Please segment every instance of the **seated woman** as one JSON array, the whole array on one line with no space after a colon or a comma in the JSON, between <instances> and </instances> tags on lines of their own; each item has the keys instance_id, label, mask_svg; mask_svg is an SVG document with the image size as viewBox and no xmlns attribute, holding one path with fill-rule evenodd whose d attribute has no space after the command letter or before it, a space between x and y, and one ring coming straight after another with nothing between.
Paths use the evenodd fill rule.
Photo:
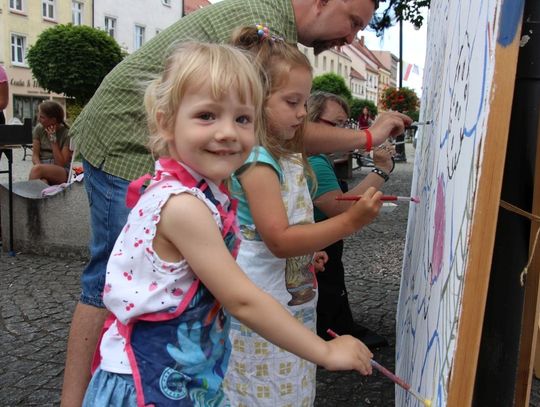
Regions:
<instances>
[{"instance_id":1,"label":"seated woman","mask_svg":"<svg viewBox=\"0 0 540 407\"><path fill-rule=\"evenodd\" d=\"M345 283L344 267L342 261L343 239L323 249L327 253L329 258L324 272L317 273L319 292L317 307L317 334L326 340L331 339L326 331L329 327L338 334L349 334L355 336L361 340L369 347L378 347L388 345L387 341L382 337L366 328L354 323L348 299ZM388 178L388 174L393 170L392 156L394 147L386 143L374 150L373 159L376 167L357 185L346 193L339 183L334 171L332 163L326 155L316 155L308 158L316 177L317 187L312 194L315 222L321 221L344 212L354 202L350 201L336 201L336 197L344 195L359 195L372 186L379 189ZM308 120L334 126L342 127L348 120L350 112L347 102L339 96L324 92L313 92L307 102Z\"/></svg>"},{"instance_id":2,"label":"seated woman","mask_svg":"<svg viewBox=\"0 0 540 407\"><path fill-rule=\"evenodd\" d=\"M34 129L33 133L32 156L32 161L34 165L31 170L29 176L29 180L36 179L40 179L50 185L55 185L63 183L67 181L72 153L69 147L69 142L68 127L64 120L64 111L62 107L59 103L48 100L41 103L38 108L38 119L39 123Z\"/></svg>"}]
</instances>

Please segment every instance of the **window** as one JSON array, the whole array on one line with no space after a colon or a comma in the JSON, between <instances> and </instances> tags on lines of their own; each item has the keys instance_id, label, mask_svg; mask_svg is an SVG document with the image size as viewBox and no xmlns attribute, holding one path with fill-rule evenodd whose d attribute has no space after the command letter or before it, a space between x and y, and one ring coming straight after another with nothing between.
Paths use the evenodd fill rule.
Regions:
<instances>
[{"instance_id":1,"label":"window","mask_svg":"<svg viewBox=\"0 0 540 407\"><path fill-rule=\"evenodd\" d=\"M22 65L26 64L25 63L26 40L25 36L17 34L11 34L11 62L15 64Z\"/></svg>"},{"instance_id":2,"label":"window","mask_svg":"<svg viewBox=\"0 0 540 407\"><path fill-rule=\"evenodd\" d=\"M326 71L327 67L327 60L326 56L323 56L323 71Z\"/></svg>"},{"instance_id":3,"label":"window","mask_svg":"<svg viewBox=\"0 0 540 407\"><path fill-rule=\"evenodd\" d=\"M105 17L105 30L111 37L116 38L115 36L116 32L116 18L109 17Z\"/></svg>"},{"instance_id":4,"label":"window","mask_svg":"<svg viewBox=\"0 0 540 407\"><path fill-rule=\"evenodd\" d=\"M25 96L17 95L13 95L13 117L18 119L23 123L25 118L32 118L32 126L37 125L37 117L36 113L38 109L38 105L42 102L48 99L41 97Z\"/></svg>"},{"instance_id":5,"label":"window","mask_svg":"<svg viewBox=\"0 0 540 407\"><path fill-rule=\"evenodd\" d=\"M48 19L54 20L55 18L55 0L42 0L42 17Z\"/></svg>"},{"instance_id":6,"label":"window","mask_svg":"<svg viewBox=\"0 0 540 407\"><path fill-rule=\"evenodd\" d=\"M83 19L83 5L81 2L77 1L72 1L72 21L73 25L82 25Z\"/></svg>"},{"instance_id":7,"label":"window","mask_svg":"<svg viewBox=\"0 0 540 407\"><path fill-rule=\"evenodd\" d=\"M12 10L23 12L23 0L10 0L9 3L9 8Z\"/></svg>"},{"instance_id":8,"label":"window","mask_svg":"<svg viewBox=\"0 0 540 407\"><path fill-rule=\"evenodd\" d=\"M145 27L137 25L135 25L135 30L134 49L136 50L138 49L144 44L145 40Z\"/></svg>"},{"instance_id":9,"label":"window","mask_svg":"<svg viewBox=\"0 0 540 407\"><path fill-rule=\"evenodd\" d=\"M331 60L330 63L330 72L332 72L333 74L334 70L334 60Z\"/></svg>"},{"instance_id":10,"label":"window","mask_svg":"<svg viewBox=\"0 0 540 407\"><path fill-rule=\"evenodd\" d=\"M315 55L314 58L314 66L317 67L319 66L319 59L318 55Z\"/></svg>"}]
</instances>

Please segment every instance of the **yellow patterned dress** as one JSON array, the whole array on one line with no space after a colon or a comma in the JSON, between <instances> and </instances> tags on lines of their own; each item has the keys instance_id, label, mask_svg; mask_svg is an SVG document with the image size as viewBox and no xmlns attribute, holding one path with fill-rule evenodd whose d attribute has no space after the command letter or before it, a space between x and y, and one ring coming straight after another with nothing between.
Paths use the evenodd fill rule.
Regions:
<instances>
[{"instance_id":1,"label":"yellow patterned dress","mask_svg":"<svg viewBox=\"0 0 540 407\"><path fill-rule=\"evenodd\" d=\"M307 407L313 405L315 397L315 382L316 366L272 344L235 319L233 318L231 325L230 339L232 344L232 351L227 372L223 384L232 406L239 407L269 406L274 407ZM316 315L317 287L311 262L312 254L293 258L283 259L275 257L258 236L255 225L241 222L240 227L243 238L237 258L237 262L256 285L274 297L298 320L315 333L316 327ZM277 163L261 148L256 160L265 162L274 168L280 177L282 199L288 215L289 224L313 223L313 208L301 161L294 159L282 159ZM240 197L239 213L246 210ZM286 331L287 326L276 326L275 329Z\"/></svg>"}]
</instances>

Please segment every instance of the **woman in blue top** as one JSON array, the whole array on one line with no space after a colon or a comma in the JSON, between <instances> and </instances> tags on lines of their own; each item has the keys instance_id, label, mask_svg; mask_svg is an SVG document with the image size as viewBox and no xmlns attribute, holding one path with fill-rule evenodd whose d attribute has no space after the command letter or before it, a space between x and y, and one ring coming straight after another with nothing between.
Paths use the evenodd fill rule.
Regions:
<instances>
[{"instance_id":1,"label":"woman in blue top","mask_svg":"<svg viewBox=\"0 0 540 407\"><path fill-rule=\"evenodd\" d=\"M343 240L339 240L324 249L328 255L328 261L325 266L325 272L316 274L319 286L319 297L317 305L317 332L319 336L328 339L327 329L330 328L339 334L350 334L359 338L369 347L374 347L387 345L387 340L366 328L354 323L348 299L342 260ZM374 150L374 162L376 166L359 184L349 191L343 191L334 171L333 164L327 156L323 154L311 156L308 160L316 177L317 187L312 194L315 221L319 222L337 215L345 211L351 206L353 201L338 201L334 198L343 195L359 195L363 193L370 187L381 188L386 180L393 167L392 157L393 149L390 145L384 144ZM346 101L337 95L324 92L313 92L308 100L308 121L322 123L329 126L344 127L350 115L350 110Z\"/></svg>"}]
</instances>

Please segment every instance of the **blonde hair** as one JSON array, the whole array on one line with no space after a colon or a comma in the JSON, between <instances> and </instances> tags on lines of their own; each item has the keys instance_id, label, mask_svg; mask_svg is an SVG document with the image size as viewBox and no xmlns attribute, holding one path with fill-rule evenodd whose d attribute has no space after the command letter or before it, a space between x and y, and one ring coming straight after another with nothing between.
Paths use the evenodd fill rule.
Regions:
<instances>
[{"instance_id":1,"label":"blonde hair","mask_svg":"<svg viewBox=\"0 0 540 407\"><path fill-rule=\"evenodd\" d=\"M255 109L254 125L257 139L262 137L256 133L262 130L262 107L264 96L259 70L250 58L248 54L231 46L196 42L185 42L175 47L166 60L161 76L150 83L145 92L144 100L147 116L147 122L150 135L148 146L155 158L168 154L168 144L159 133L159 125L173 131L177 111L188 89L192 91L207 84L210 85L212 96L218 102L228 91L235 91L241 103L251 102ZM160 112L163 116L163 121L159 124L157 117Z\"/></svg>"},{"instance_id":2,"label":"blonde hair","mask_svg":"<svg viewBox=\"0 0 540 407\"><path fill-rule=\"evenodd\" d=\"M313 70L308 59L296 46L286 42L281 38L271 35L263 39L259 36L257 27L243 27L236 29L233 33L231 42L236 47L250 51L254 55L256 64L264 68L262 75L265 92L265 103L269 97L283 86L292 70L298 68L303 68L311 74ZM294 137L290 140L285 141L271 136L265 119L265 130L261 133L260 144L265 147L274 158L291 157L294 153L302 152L302 163L309 177L315 179L312 169L308 162L303 141L303 137L307 120L304 120L304 124L297 130Z\"/></svg>"}]
</instances>

